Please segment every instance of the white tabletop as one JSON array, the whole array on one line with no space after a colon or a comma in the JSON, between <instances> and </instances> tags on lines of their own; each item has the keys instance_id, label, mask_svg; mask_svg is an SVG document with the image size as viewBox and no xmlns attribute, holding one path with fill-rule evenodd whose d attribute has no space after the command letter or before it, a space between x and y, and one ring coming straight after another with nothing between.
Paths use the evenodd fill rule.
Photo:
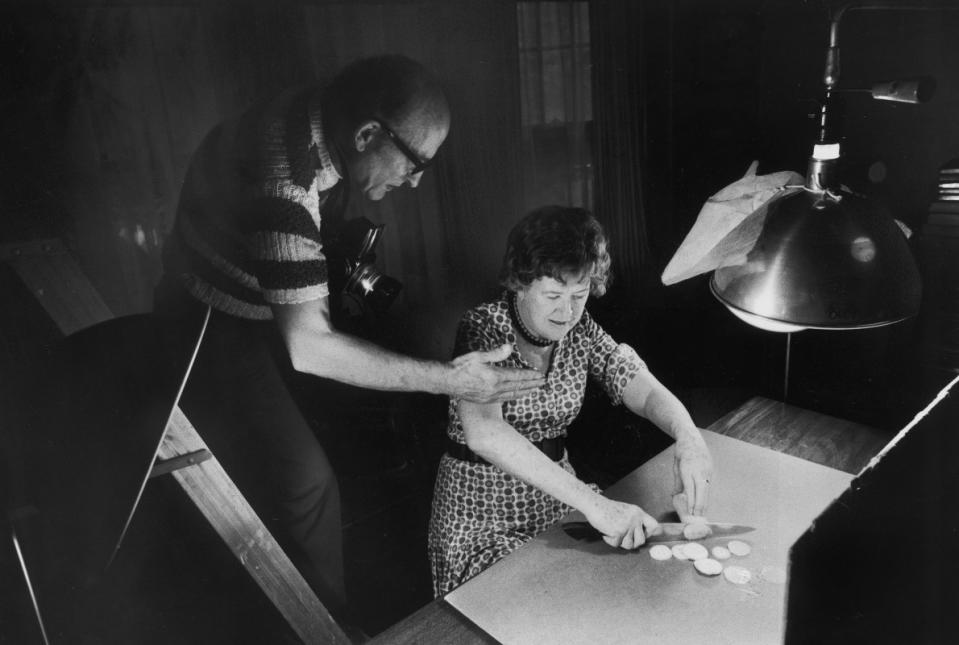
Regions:
<instances>
[{"instance_id":1,"label":"white tabletop","mask_svg":"<svg viewBox=\"0 0 959 645\"><path fill-rule=\"evenodd\" d=\"M703 431L716 465L708 514L709 520L754 526L756 530L739 538L753 546L750 555L723 561L747 568L753 575L749 584L735 585L724 578L700 576L689 561L652 561L647 547L631 552L614 549L601 542L583 543L574 541L557 525L451 593L445 599L494 638L506 644L582 644L653 643L659 645L700 643L741 645L777 643L782 640L786 585L773 574L786 572L789 548L821 511L847 487L852 475L715 433ZM608 491L609 497L638 504L659 519L671 519L672 457L671 447L623 479ZM728 543L729 539L703 539L706 547ZM567 519L583 519L575 514Z\"/></svg>"}]
</instances>

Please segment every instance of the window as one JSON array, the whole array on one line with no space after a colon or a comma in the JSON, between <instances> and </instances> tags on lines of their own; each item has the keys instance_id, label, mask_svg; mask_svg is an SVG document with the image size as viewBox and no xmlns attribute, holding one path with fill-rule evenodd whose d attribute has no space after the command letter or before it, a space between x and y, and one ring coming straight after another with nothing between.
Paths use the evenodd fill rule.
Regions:
<instances>
[{"instance_id":1,"label":"window","mask_svg":"<svg viewBox=\"0 0 959 645\"><path fill-rule=\"evenodd\" d=\"M526 207L531 208L546 204L561 204L588 207L592 205L592 175L589 140L592 118L588 3L581 1L561 2L519 2L517 6L521 109Z\"/></svg>"}]
</instances>

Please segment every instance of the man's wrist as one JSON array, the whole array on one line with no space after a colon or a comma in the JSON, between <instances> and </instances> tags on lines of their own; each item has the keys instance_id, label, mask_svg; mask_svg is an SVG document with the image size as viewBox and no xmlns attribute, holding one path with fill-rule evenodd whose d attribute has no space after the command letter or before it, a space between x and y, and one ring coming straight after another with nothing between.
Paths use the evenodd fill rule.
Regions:
<instances>
[{"instance_id":1,"label":"man's wrist","mask_svg":"<svg viewBox=\"0 0 959 645\"><path fill-rule=\"evenodd\" d=\"M451 387L453 376L453 368L451 363L436 361L428 361L424 363L425 379L425 390L431 394L446 395L452 395Z\"/></svg>"}]
</instances>

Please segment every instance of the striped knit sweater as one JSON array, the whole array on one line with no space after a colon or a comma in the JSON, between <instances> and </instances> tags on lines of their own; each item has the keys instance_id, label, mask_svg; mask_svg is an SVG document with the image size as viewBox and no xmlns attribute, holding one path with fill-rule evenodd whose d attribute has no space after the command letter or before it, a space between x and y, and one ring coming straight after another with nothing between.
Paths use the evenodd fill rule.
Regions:
<instances>
[{"instance_id":1,"label":"striped knit sweater","mask_svg":"<svg viewBox=\"0 0 959 645\"><path fill-rule=\"evenodd\" d=\"M312 88L299 88L257 106L236 119L222 123L208 134L193 157L181 192L174 232L165 251L166 271L176 273L188 291L199 300L224 313L248 319L272 319L271 304L297 304L328 296L327 267L320 239L321 208L341 178L333 166L323 136L317 92Z\"/></svg>"}]
</instances>

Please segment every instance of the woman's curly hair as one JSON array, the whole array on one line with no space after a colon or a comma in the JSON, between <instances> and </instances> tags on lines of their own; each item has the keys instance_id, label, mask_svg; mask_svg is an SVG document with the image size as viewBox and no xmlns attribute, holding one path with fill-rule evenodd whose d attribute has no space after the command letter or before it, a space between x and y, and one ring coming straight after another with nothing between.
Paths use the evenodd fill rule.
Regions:
<instances>
[{"instance_id":1,"label":"woman's curly hair","mask_svg":"<svg viewBox=\"0 0 959 645\"><path fill-rule=\"evenodd\" d=\"M551 277L562 282L567 275L577 276L587 272L590 279L590 295L603 296L611 277L610 272L611 261L607 249L607 239L600 223L589 211L579 208L560 206L545 206L533 210L514 226L508 237L507 247L500 274L500 284L513 291L529 285L538 278Z\"/></svg>"}]
</instances>

